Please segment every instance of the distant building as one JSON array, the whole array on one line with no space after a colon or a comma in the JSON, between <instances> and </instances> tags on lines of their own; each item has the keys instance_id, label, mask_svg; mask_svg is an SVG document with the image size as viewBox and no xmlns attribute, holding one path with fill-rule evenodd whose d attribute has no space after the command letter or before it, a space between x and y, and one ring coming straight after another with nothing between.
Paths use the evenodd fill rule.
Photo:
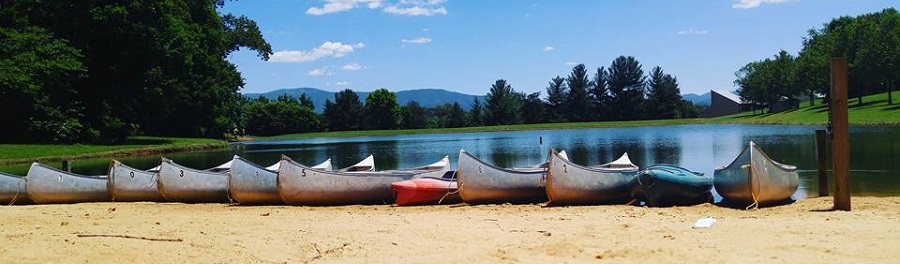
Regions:
<instances>
[{"instance_id":1,"label":"distant building","mask_svg":"<svg viewBox=\"0 0 900 264\"><path fill-rule=\"evenodd\" d=\"M738 96L728 91L720 90L711 90L710 95L711 99L709 107L701 112L700 117L705 118L715 117L736 114L742 112L751 110L751 105L742 101Z\"/></svg>"}]
</instances>

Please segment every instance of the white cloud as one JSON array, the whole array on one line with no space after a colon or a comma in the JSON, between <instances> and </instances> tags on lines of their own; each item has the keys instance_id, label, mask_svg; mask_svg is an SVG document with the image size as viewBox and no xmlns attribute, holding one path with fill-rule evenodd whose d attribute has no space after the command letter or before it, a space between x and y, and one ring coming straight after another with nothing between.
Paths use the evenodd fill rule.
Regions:
<instances>
[{"instance_id":1,"label":"white cloud","mask_svg":"<svg viewBox=\"0 0 900 264\"><path fill-rule=\"evenodd\" d=\"M330 83L326 83L326 85L331 86L349 86L350 84L349 82L345 81L338 81L340 82Z\"/></svg>"},{"instance_id":2,"label":"white cloud","mask_svg":"<svg viewBox=\"0 0 900 264\"><path fill-rule=\"evenodd\" d=\"M573 66L577 64L576 62L571 62L572 61L568 62L565 62L564 65L569 66Z\"/></svg>"},{"instance_id":3,"label":"white cloud","mask_svg":"<svg viewBox=\"0 0 900 264\"><path fill-rule=\"evenodd\" d=\"M396 5L390 5L382 10L387 13L399 15L414 16L422 16L445 15L449 12L443 7L435 8L429 8L420 6L406 7L400 7Z\"/></svg>"},{"instance_id":4,"label":"white cloud","mask_svg":"<svg viewBox=\"0 0 900 264\"><path fill-rule=\"evenodd\" d=\"M733 4L732 3L732 8L739 9L747 9L754 8L758 7L763 4L773 4L789 2L798 1L800 0L732 0Z\"/></svg>"},{"instance_id":5,"label":"white cloud","mask_svg":"<svg viewBox=\"0 0 900 264\"><path fill-rule=\"evenodd\" d=\"M448 13L446 9L443 5L448 0L400 0L398 4L388 6L381 10L387 13L399 15L416 16L422 16L445 15Z\"/></svg>"},{"instance_id":6,"label":"white cloud","mask_svg":"<svg viewBox=\"0 0 900 264\"><path fill-rule=\"evenodd\" d=\"M402 39L401 42L406 43L419 44L423 44L431 42L432 40L431 38L423 37L418 37L420 38L412 39Z\"/></svg>"},{"instance_id":7,"label":"white cloud","mask_svg":"<svg viewBox=\"0 0 900 264\"><path fill-rule=\"evenodd\" d=\"M313 15L322 15L340 12L350 10L355 8L360 5L365 5L371 9L375 9L380 7L383 0L324 0L325 5L321 7L311 7L306 10L306 14Z\"/></svg>"},{"instance_id":8,"label":"white cloud","mask_svg":"<svg viewBox=\"0 0 900 264\"><path fill-rule=\"evenodd\" d=\"M270 62L309 62L328 57L337 58L345 56L353 52L357 49L365 47L365 44L360 42L352 45L339 42L332 42L328 41L308 51L304 50L297 50L293 51L289 50L274 52L270 57Z\"/></svg>"},{"instance_id":9,"label":"white cloud","mask_svg":"<svg viewBox=\"0 0 900 264\"><path fill-rule=\"evenodd\" d=\"M424 32L428 32L431 30L427 28L423 28L422 31Z\"/></svg>"},{"instance_id":10,"label":"white cloud","mask_svg":"<svg viewBox=\"0 0 900 264\"><path fill-rule=\"evenodd\" d=\"M322 76L328 74L327 67L323 67L321 68L317 68L312 70L307 73L308 76Z\"/></svg>"},{"instance_id":11,"label":"white cloud","mask_svg":"<svg viewBox=\"0 0 900 264\"><path fill-rule=\"evenodd\" d=\"M364 67L357 63L352 63L342 66L343 71L344 70L349 71L357 71L363 69Z\"/></svg>"},{"instance_id":12,"label":"white cloud","mask_svg":"<svg viewBox=\"0 0 900 264\"><path fill-rule=\"evenodd\" d=\"M542 50L546 52L552 51L556 49L552 46L545 46Z\"/></svg>"},{"instance_id":13,"label":"white cloud","mask_svg":"<svg viewBox=\"0 0 900 264\"><path fill-rule=\"evenodd\" d=\"M682 30L675 33L678 35L686 36L695 35L705 35L709 33L709 31L705 30L697 30L691 29L689 30Z\"/></svg>"}]
</instances>

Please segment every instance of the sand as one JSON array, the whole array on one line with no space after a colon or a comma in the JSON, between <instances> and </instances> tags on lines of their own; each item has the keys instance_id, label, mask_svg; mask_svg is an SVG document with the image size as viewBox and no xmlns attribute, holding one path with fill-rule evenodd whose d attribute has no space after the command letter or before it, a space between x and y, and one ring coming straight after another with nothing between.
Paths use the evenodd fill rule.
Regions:
<instances>
[{"instance_id":1,"label":"sand","mask_svg":"<svg viewBox=\"0 0 900 264\"><path fill-rule=\"evenodd\" d=\"M176 263L326 263L337 262L470 263L548 263L577 262L632 263L656 262L669 263L884 263L900 260L900 197L853 197L853 212L831 211L831 198L805 199L790 205L752 210L738 210L707 204L692 207L652 208L622 205L611 206L545 207L538 205L467 205L414 207L368 206L315 207L259 206L248 207L217 204L135 203L94 203L67 205L0 206L0 233L5 240L0 249L0 263L92 263L103 262ZM691 229L695 221L710 216L718 221L711 228Z\"/></svg>"}]
</instances>

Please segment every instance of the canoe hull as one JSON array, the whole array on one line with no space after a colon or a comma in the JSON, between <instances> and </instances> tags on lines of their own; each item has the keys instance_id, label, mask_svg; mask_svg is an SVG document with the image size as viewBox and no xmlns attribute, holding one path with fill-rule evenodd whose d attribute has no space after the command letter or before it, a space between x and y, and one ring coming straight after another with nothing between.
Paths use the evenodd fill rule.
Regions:
<instances>
[{"instance_id":1,"label":"canoe hull","mask_svg":"<svg viewBox=\"0 0 900 264\"><path fill-rule=\"evenodd\" d=\"M547 170L540 168L535 168L529 171L517 171L496 167L482 161L465 151L461 151L458 160L458 172L460 195L463 201L470 204L489 203L524 203L543 202L547 200L544 179Z\"/></svg>"},{"instance_id":2,"label":"canoe hull","mask_svg":"<svg viewBox=\"0 0 900 264\"><path fill-rule=\"evenodd\" d=\"M430 178L426 177L413 179L392 183L390 188L393 190L396 200L396 205L401 206L425 205L454 204L462 201L457 192L457 182L449 179Z\"/></svg>"},{"instance_id":3,"label":"canoe hull","mask_svg":"<svg viewBox=\"0 0 900 264\"><path fill-rule=\"evenodd\" d=\"M26 183L25 178L0 172L0 205L5 205L29 203L30 201L26 189Z\"/></svg>"},{"instance_id":4,"label":"canoe hull","mask_svg":"<svg viewBox=\"0 0 900 264\"><path fill-rule=\"evenodd\" d=\"M163 159L159 172L158 181L158 189L160 194L168 201L174 202L197 203L207 203L228 202L228 174L224 173L196 170L179 165L168 159Z\"/></svg>"},{"instance_id":5,"label":"canoe hull","mask_svg":"<svg viewBox=\"0 0 900 264\"><path fill-rule=\"evenodd\" d=\"M714 182L716 190L723 198L725 203L740 205L750 205L755 203L763 205L770 204L776 204L790 200L792 195L796 192L799 186L799 177L794 166L777 163L767 156L755 143L751 142L733 162L727 166L717 168L714 174Z\"/></svg>"},{"instance_id":6,"label":"canoe hull","mask_svg":"<svg viewBox=\"0 0 900 264\"><path fill-rule=\"evenodd\" d=\"M380 172L345 172L319 171L295 162L284 155L277 177L278 192L284 202L291 205L339 205L362 204L387 204L393 202L393 194L390 187L390 183L406 180L414 177L416 173Z\"/></svg>"},{"instance_id":7,"label":"canoe hull","mask_svg":"<svg viewBox=\"0 0 900 264\"><path fill-rule=\"evenodd\" d=\"M119 202L127 202L146 201L159 202L165 200L159 192L157 186L157 173L133 168L123 164L117 160L113 160L108 173L109 178L108 183L108 187L112 201Z\"/></svg>"},{"instance_id":8,"label":"canoe hull","mask_svg":"<svg viewBox=\"0 0 900 264\"><path fill-rule=\"evenodd\" d=\"M546 190L551 205L585 205L608 204L622 204L632 200L631 192L637 182L636 174L639 167L609 169L597 167L587 167L575 164L563 158L553 150L550 155Z\"/></svg>"},{"instance_id":9,"label":"canoe hull","mask_svg":"<svg viewBox=\"0 0 900 264\"><path fill-rule=\"evenodd\" d=\"M236 156L232 162L232 166L229 172L229 186L228 190L231 198L236 202L240 204L279 204L283 203L278 193L277 182L277 173L269 170L244 159Z\"/></svg>"},{"instance_id":10,"label":"canoe hull","mask_svg":"<svg viewBox=\"0 0 900 264\"><path fill-rule=\"evenodd\" d=\"M686 169L675 166L663 165L654 165L637 173L637 183L631 196L636 200L644 201L646 205L655 207L672 206L686 206L699 204L712 201L711 189L714 182L712 178L694 173Z\"/></svg>"},{"instance_id":11,"label":"canoe hull","mask_svg":"<svg viewBox=\"0 0 900 264\"><path fill-rule=\"evenodd\" d=\"M26 191L31 200L39 204L52 204L71 203L94 202L106 202L111 201L107 187L107 178L104 176L88 176L75 174L63 171L35 162L30 168L26 177Z\"/></svg>"}]
</instances>

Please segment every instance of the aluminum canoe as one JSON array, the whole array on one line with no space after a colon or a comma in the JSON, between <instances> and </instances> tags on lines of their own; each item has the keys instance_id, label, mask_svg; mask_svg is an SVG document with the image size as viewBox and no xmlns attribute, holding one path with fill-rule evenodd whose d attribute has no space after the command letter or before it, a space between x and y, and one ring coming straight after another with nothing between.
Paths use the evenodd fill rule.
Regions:
<instances>
[{"instance_id":1,"label":"aluminum canoe","mask_svg":"<svg viewBox=\"0 0 900 264\"><path fill-rule=\"evenodd\" d=\"M137 169L126 165L117 160L112 160L108 174L109 178L108 183L108 188L112 201L119 202L125 202L148 201L159 202L165 200L159 192L157 185L158 172L154 171Z\"/></svg>"},{"instance_id":2,"label":"aluminum canoe","mask_svg":"<svg viewBox=\"0 0 900 264\"><path fill-rule=\"evenodd\" d=\"M316 170L298 163L286 156L282 156L281 167L278 172L277 179L278 192L285 203L292 205L338 205L361 204L387 204L392 203L394 198L391 188L391 183L413 178L420 174L433 172L443 174L449 166L442 167L433 171L425 170L402 170L371 172L356 172L324 171Z\"/></svg>"},{"instance_id":3,"label":"aluminum canoe","mask_svg":"<svg viewBox=\"0 0 900 264\"><path fill-rule=\"evenodd\" d=\"M460 150L457 169L458 177L459 193L463 201L471 204L480 203L519 203L542 202L547 200L544 178L546 174L546 169L539 166L535 167L516 169L501 168L484 162L465 150Z\"/></svg>"},{"instance_id":4,"label":"aluminum canoe","mask_svg":"<svg viewBox=\"0 0 900 264\"><path fill-rule=\"evenodd\" d=\"M356 164L337 170L340 172L371 172L375 170L374 155L369 155L361 161Z\"/></svg>"},{"instance_id":5,"label":"aluminum canoe","mask_svg":"<svg viewBox=\"0 0 900 264\"><path fill-rule=\"evenodd\" d=\"M59 170L37 162L33 162L26 176L26 191L30 199L36 203L41 204L75 203L88 202L104 202L111 201L107 187L107 176L91 176L76 174Z\"/></svg>"},{"instance_id":6,"label":"aluminum canoe","mask_svg":"<svg viewBox=\"0 0 900 264\"><path fill-rule=\"evenodd\" d=\"M631 191L636 181L636 174L639 168L630 161L627 152L618 159L609 163L589 167L576 164L570 161L555 150L551 150L547 176L547 182L546 191L551 205L570 205L577 204L581 205L594 204L614 204L625 203L631 200Z\"/></svg>"},{"instance_id":7,"label":"aluminum canoe","mask_svg":"<svg viewBox=\"0 0 900 264\"><path fill-rule=\"evenodd\" d=\"M279 204L283 203L277 188L277 171L280 167L281 161L271 166L263 167L247 160L235 154L231 163L231 167L229 171L228 191L231 198L236 202L243 205L250 204ZM326 161L310 168L321 170L331 170L331 160L327 159Z\"/></svg>"},{"instance_id":8,"label":"aluminum canoe","mask_svg":"<svg viewBox=\"0 0 900 264\"><path fill-rule=\"evenodd\" d=\"M0 172L0 205L8 205L28 203L31 202L26 191L26 182L24 177L14 175Z\"/></svg>"},{"instance_id":9,"label":"aluminum canoe","mask_svg":"<svg viewBox=\"0 0 900 264\"><path fill-rule=\"evenodd\" d=\"M167 201L175 202L198 203L225 202L229 202L228 191L228 177L227 170L217 169L223 165L206 170L199 170L186 167L178 164L166 158L162 158L162 162L160 166L158 180L157 184L159 192ZM231 160L227 164L230 169Z\"/></svg>"},{"instance_id":10,"label":"aluminum canoe","mask_svg":"<svg viewBox=\"0 0 900 264\"><path fill-rule=\"evenodd\" d=\"M795 166L782 164L773 160L757 145L751 141L748 146L744 148L738 157L728 165L715 168L714 183L716 191L722 196L726 203L731 203L737 205L764 205L788 201L797 190L799 186L799 177Z\"/></svg>"}]
</instances>

